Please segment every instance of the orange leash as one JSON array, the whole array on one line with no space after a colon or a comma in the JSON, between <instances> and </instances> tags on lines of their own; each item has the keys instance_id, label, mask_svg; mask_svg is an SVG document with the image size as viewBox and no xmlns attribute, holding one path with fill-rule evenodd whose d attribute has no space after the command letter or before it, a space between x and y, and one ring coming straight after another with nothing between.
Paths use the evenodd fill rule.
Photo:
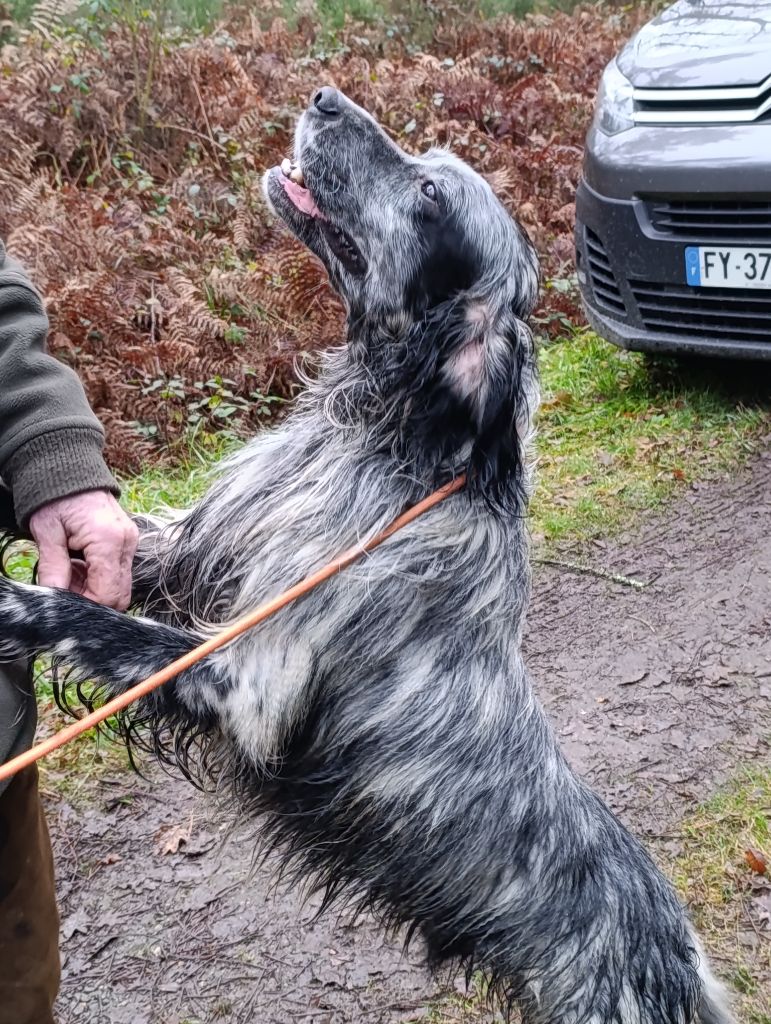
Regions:
<instances>
[{"instance_id":1,"label":"orange leash","mask_svg":"<svg viewBox=\"0 0 771 1024\"><path fill-rule=\"evenodd\" d=\"M391 525L368 542L353 546L336 559L291 588L241 618L216 635L97 709L26 751L0 766L0 781L7 779L54 751L156 689L234 639L267 619L289 604L308 593L377 547L400 530L462 488L466 480L465 476L460 476L417 504L397 518Z\"/></svg>"}]
</instances>

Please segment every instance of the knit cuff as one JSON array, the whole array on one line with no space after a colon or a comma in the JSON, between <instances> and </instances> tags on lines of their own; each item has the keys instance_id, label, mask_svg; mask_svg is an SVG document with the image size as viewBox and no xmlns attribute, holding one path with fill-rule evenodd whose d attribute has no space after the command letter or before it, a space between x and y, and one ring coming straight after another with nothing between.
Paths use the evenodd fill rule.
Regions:
<instances>
[{"instance_id":1,"label":"knit cuff","mask_svg":"<svg viewBox=\"0 0 771 1024\"><path fill-rule=\"evenodd\" d=\"M39 508L55 500L91 490L106 490L118 496L119 488L102 457L103 439L100 431L87 428L66 428L52 431L39 435L20 447L3 467L3 477L12 489L16 519L23 530L27 527L31 516Z\"/></svg>"}]
</instances>

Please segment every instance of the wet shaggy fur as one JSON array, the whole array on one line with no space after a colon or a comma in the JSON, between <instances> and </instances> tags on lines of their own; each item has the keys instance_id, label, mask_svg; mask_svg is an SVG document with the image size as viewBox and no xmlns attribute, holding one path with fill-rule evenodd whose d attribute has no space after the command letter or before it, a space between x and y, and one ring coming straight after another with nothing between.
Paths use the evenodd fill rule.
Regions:
<instances>
[{"instance_id":1,"label":"wet shaggy fur","mask_svg":"<svg viewBox=\"0 0 771 1024\"><path fill-rule=\"evenodd\" d=\"M349 312L347 345L323 357L320 371L283 425L258 437L225 466L201 504L166 524L146 522L135 569L136 617L121 615L67 593L0 581L0 651L6 659L49 651L104 694L117 693L194 646L218 627L301 579L356 541L371 536L435 487L465 469L471 484L358 563L144 701L122 721L129 739L150 735L159 755L198 779L233 784L239 801L260 816L265 835L300 879L424 937L432 964L450 960L484 970L505 1007L517 1006L529 1024L728 1024L729 1015L684 910L644 850L566 764L530 684L519 649L530 584L525 517L528 490L527 445L538 396L533 347L526 321L537 294L537 260L526 237L480 177L445 150L417 158L401 152L366 113L332 90L322 91L299 123L295 151L308 191L292 190L278 168L266 174L266 193L277 215L323 261ZM88 700L92 688L64 691Z\"/></svg>"}]
</instances>

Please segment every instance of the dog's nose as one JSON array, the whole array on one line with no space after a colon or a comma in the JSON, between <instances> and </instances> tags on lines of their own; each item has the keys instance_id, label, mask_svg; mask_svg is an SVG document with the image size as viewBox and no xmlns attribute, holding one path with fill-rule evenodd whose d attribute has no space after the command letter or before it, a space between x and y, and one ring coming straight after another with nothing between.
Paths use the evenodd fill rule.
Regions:
<instances>
[{"instance_id":1,"label":"dog's nose","mask_svg":"<svg viewBox=\"0 0 771 1024\"><path fill-rule=\"evenodd\" d=\"M326 86L320 89L315 95L313 99L313 105L318 112L328 117L335 117L340 114L341 106L341 97L338 89Z\"/></svg>"}]
</instances>

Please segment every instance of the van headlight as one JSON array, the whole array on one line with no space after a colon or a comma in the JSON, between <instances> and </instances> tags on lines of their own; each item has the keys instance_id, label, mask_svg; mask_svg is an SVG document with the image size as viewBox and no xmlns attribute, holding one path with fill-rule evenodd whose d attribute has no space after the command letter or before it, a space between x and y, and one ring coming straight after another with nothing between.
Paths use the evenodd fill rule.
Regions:
<instances>
[{"instance_id":1,"label":"van headlight","mask_svg":"<svg viewBox=\"0 0 771 1024\"><path fill-rule=\"evenodd\" d=\"M595 125L605 134L614 135L634 127L634 104L632 83L622 74L614 58L607 66L602 76L598 90L595 111Z\"/></svg>"}]
</instances>

